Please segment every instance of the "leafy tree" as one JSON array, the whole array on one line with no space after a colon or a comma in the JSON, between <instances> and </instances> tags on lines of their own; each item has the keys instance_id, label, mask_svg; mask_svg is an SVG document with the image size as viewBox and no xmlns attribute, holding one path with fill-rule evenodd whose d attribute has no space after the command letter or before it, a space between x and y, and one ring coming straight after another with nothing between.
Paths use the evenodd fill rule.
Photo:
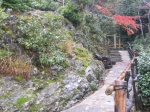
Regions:
<instances>
[{"instance_id":1,"label":"leafy tree","mask_svg":"<svg viewBox=\"0 0 150 112\"><path fill-rule=\"evenodd\" d=\"M134 16L138 15L138 11L137 8L138 4L141 4L141 1L139 0L120 0L117 4L115 8L115 12L118 14L123 15Z\"/></svg>"},{"instance_id":2,"label":"leafy tree","mask_svg":"<svg viewBox=\"0 0 150 112\"><path fill-rule=\"evenodd\" d=\"M137 31L140 25L136 23L136 19L140 17L138 16L127 16L119 15L111 13L111 11L106 7L105 6L103 2L100 2L99 5L95 5L95 6L98 10L100 12L105 15L112 17L116 23L118 25L122 27L126 30L128 35L136 34L135 33L135 31Z\"/></svg>"}]
</instances>

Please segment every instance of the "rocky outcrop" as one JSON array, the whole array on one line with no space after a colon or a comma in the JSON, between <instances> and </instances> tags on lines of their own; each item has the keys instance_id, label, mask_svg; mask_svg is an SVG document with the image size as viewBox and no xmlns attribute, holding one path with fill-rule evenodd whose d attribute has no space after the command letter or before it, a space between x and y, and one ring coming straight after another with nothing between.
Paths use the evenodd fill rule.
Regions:
<instances>
[{"instance_id":1,"label":"rocky outcrop","mask_svg":"<svg viewBox=\"0 0 150 112\"><path fill-rule=\"evenodd\" d=\"M2 112L4 111L19 112L58 112L62 110L66 109L70 107L81 100L86 96L92 93L90 92L95 90L98 89L99 82L99 80L102 75L104 68L102 63L96 60L91 60L89 66L85 68L82 63L82 61L76 60L74 62L76 66L73 67L75 68L69 67L64 70L64 68L60 66L53 66L51 69L57 73L56 75L60 74L60 70L61 72L61 79L60 79L56 81L50 79L50 77L37 71L35 67L32 73L33 74L30 79L31 80L25 81L24 79L20 79L16 77L2 77L0 80L1 87L0 88L0 108ZM83 72L79 74L79 71L83 71L84 68L84 72Z\"/></svg>"},{"instance_id":2,"label":"rocky outcrop","mask_svg":"<svg viewBox=\"0 0 150 112\"><path fill-rule=\"evenodd\" d=\"M36 68L36 67L31 71L31 75L29 80L27 81L18 76L12 77L11 76L7 77L0 77L0 112L58 112L62 110L66 109L70 107L81 100L88 95L93 91L97 90L99 86L99 82L100 78L103 74L104 67L102 63L100 61L92 59L89 62L88 66L84 66L84 62L80 60L76 60L76 55L75 57L74 53L72 59L68 58L69 67L65 68L59 65L56 65L52 66L46 70L41 71ZM18 34L19 32L16 28L15 22L16 20L15 16L11 16L9 20L4 21L9 24L8 31L1 37L0 42L0 48L4 48L6 44L10 50L11 51L13 51L16 55L21 55L25 61L29 61L30 60L30 56L29 56L24 52L22 47L18 44L18 40L16 39L20 38ZM71 27L70 29L74 30L71 25L67 27ZM13 29L12 32L9 32L9 29ZM82 44L78 47L83 47ZM44 71L50 71L50 73L46 72ZM85 40L83 39L83 41L87 41Z\"/></svg>"}]
</instances>

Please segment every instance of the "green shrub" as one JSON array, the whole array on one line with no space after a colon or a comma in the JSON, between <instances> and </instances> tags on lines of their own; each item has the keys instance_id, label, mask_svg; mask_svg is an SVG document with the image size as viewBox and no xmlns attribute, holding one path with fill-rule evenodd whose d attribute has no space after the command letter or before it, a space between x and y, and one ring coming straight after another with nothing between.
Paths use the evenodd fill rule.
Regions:
<instances>
[{"instance_id":1,"label":"green shrub","mask_svg":"<svg viewBox=\"0 0 150 112\"><path fill-rule=\"evenodd\" d=\"M55 10L59 7L59 3L54 1L55 0L33 0L32 4L31 2L31 7L36 9L47 10Z\"/></svg>"},{"instance_id":2,"label":"green shrub","mask_svg":"<svg viewBox=\"0 0 150 112\"><path fill-rule=\"evenodd\" d=\"M150 85L149 87L150 83L150 50L148 49L143 49L142 47L140 54L140 56L138 58L138 67L140 74L140 76L138 82L138 87L141 91L141 93L139 95L142 99L144 105L146 106L150 106L150 99L149 101L150 97Z\"/></svg>"},{"instance_id":3,"label":"green shrub","mask_svg":"<svg viewBox=\"0 0 150 112\"><path fill-rule=\"evenodd\" d=\"M57 50L58 51L56 51L52 54L47 53L49 54L43 54L43 52L40 56L40 60L41 64L48 65L54 65L58 64L64 66L65 66L66 61L67 57L67 55L66 54L62 52Z\"/></svg>"},{"instance_id":4,"label":"green shrub","mask_svg":"<svg viewBox=\"0 0 150 112\"><path fill-rule=\"evenodd\" d=\"M92 2L91 0L77 0L77 3L80 4L86 5Z\"/></svg>"},{"instance_id":5,"label":"green shrub","mask_svg":"<svg viewBox=\"0 0 150 112\"><path fill-rule=\"evenodd\" d=\"M2 29L3 23L2 21L8 17L8 13L7 15L4 11L6 9L2 9L0 6L0 35L2 35L5 31Z\"/></svg>"},{"instance_id":6,"label":"green shrub","mask_svg":"<svg viewBox=\"0 0 150 112\"><path fill-rule=\"evenodd\" d=\"M30 16L24 17L26 16L21 17L20 22L19 28L22 33L22 37L24 38L18 38L19 43L27 50L29 50L37 54L39 58L39 60L35 60L41 62L39 63L43 65L47 65L62 64L66 59L66 54L62 52L61 47L65 40L65 34L62 34L64 28L63 23L64 18L62 16L58 15L49 12L40 15L39 13L39 18L32 16L31 18ZM40 18L41 17L43 18Z\"/></svg>"},{"instance_id":7,"label":"green shrub","mask_svg":"<svg viewBox=\"0 0 150 112\"><path fill-rule=\"evenodd\" d=\"M2 7L16 9L14 10L20 11L24 11L29 9L30 0L3 0Z\"/></svg>"},{"instance_id":8,"label":"green shrub","mask_svg":"<svg viewBox=\"0 0 150 112\"><path fill-rule=\"evenodd\" d=\"M1 14L0 18L0 22L1 22L8 17L8 13L7 15L4 11L6 9L2 9L0 6L0 16Z\"/></svg>"},{"instance_id":9,"label":"green shrub","mask_svg":"<svg viewBox=\"0 0 150 112\"><path fill-rule=\"evenodd\" d=\"M63 16L72 22L74 26L77 26L80 22L80 15L79 17L78 7L74 4L69 3L64 7L63 12Z\"/></svg>"}]
</instances>

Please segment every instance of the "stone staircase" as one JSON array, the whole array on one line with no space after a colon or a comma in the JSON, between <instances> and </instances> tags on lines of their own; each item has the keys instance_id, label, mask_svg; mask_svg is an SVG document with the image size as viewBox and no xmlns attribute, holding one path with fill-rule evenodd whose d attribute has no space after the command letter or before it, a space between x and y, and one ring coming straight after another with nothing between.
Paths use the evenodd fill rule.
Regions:
<instances>
[{"instance_id":1,"label":"stone staircase","mask_svg":"<svg viewBox=\"0 0 150 112\"><path fill-rule=\"evenodd\" d=\"M111 61L116 62L122 62L121 54L120 54L119 50L111 50L109 54L110 56Z\"/></svg>"}]
</instances>

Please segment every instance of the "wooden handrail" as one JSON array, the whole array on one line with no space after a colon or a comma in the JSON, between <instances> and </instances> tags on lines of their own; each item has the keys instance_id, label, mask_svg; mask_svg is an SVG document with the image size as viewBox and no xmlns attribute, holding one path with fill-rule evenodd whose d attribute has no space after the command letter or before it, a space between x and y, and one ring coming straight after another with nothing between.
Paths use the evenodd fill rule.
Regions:
<instances>
[{"instance_id":1,"label":"wooden handrail","mask_svg":"<svg viewBox=\"0 0 150 112\"><path fill-rule=\"evenodd\" d=\"M128 51L130 55L131 60L132 59L129 63L125 69L115 81L106 89L105 94L107 95L111 95L113 91L115 91L114 106L114 112L123 112L130 111L133 105L135 106L136 111L140 110L141 109L140 104L138 101L140 100L137 96L138 94L136 86L136 83L135 85L137 78L138 80L139 75L138 74L137 61L136 57L138 53L132 49L131 45L129 44L131 43L127 43L128 45ZM129 91L130 88L127 86L130 85L132 86L132 90ZM126 101L127 97L129 99L127 105L127 99ZM130 96L129 93L129 92L131 92Z\"/></svg>"},{"instance_id":2,"label":"wooden handrail","mask_svg":"<svg viewBox=\"0 0 150 112\"><path fill-rule=\"evenodd\" d=\"M135 59L135 55L133 58L125 69L121 74L116 80L120 80L124 79L125 76L127 71L131 68L131 65L134 61ZM114 86L115 82L114 82L106 89L105 94L107 95L111 95L114 90Z\"/></svg>"}]
</instances>

